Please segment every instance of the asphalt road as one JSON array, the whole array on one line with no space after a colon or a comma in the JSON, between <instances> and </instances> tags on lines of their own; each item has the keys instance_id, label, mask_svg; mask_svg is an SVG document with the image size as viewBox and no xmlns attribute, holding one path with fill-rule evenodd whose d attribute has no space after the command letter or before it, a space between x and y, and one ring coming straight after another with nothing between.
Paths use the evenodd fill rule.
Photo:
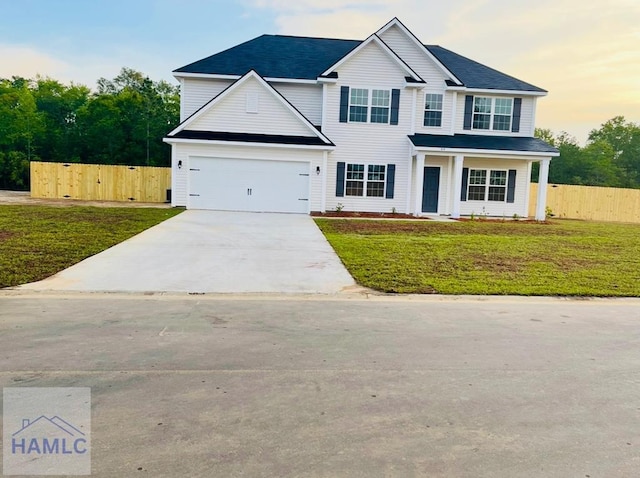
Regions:
<instances>
[{"instance_id":1,"label":"asphalt road","mask_svg":"<svg viewBox=\"0 0 640 478\"><path fill-rule=\"evenodd\" d=\"M86 386L92 390L92 473L98 477L289 477L637 477L640 473L640 300L610 300L419 298L238 298L219 296L158 296L93 294L56 296L7 293L0 296L0 385L4 387Z\"/></svg>"}]
</instances>

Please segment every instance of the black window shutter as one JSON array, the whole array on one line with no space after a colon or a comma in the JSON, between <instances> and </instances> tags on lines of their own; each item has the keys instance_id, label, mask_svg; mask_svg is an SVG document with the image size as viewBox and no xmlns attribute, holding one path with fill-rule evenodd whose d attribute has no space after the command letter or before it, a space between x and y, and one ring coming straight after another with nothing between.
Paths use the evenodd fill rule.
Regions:
<instances>
[{"instance_id":1,"label":"black window shutter","mask_svg":"<svg viewBox=\"0 0 640 478\"><path fill-rule=\"evenodd\" d=\"M391 101L390 120L390 125L398 125L399 116L399 112L400 90L398 89L392 89Z\"/></svg>"},{"instance_id":2,"label":"black window shutter","mask_svg":"<svg viewBox=\"0 0 640 478\"><path fill-rule=\"evenodd\" d=\"M336 192L336 197L344 197L345 181L345 162L337 162L337 169Z\"/></svg>"},{"instance_id":3,"label":"black window shutter","mask_svg":"<svg viewBox=\"0 0 640 478\"><path fill-rule=\"evenodd\" d=\"M345 124L348 120L349 93L349 86L342 86L340 94L340 116L339 121Z\"/></svg>"},{"instance_id":4,"label":"black window shutter","mask_svg":"<svg viewBox=\"0 0 640 478\"><path fill-rule=\"evenodd\" d=\"M386 188L386 192L385 197L388 199L394 199L394 193L395 171L395 164L389 164L387 165Z\"/></svg>"},{"instance_id":5,"label":"black window shutter","mask_svg":"<svg viewBox=\"0 0 640 478\"><path fill-rule=\"evenodd\" d=\"M472 125L473 107L473 95L466 95L465 98L464 122L463 128L466 130L471 130Z\"/></svg>"},{"instance_id":6,"label":"black window shutter","mask_svg":"<svg viewBox=\"0 0 640 478\"><path fill-rule=\"evenodd\" d=\"M515 194L516 176L517 170L508 170L507 197L507 203L514 203L515 199Z\"/></svg>"},{"instance_id":7,"label":"black window shutter","mask_svg":"<svg viewBox=\"0 0 640 478\"><path fill-rule=\"evenodd\" d=\"M522 103L522 98L514 98L512 128L512 132L519 132L520 128L521 109Z\"/></svg>"},{"instance_id":8,"label":"black window shutter","mask_svg":"<svg viewBox=\"0 0 640 478\"><path fill-rule=\"evenodd\" d=\"M462 201L466 201L467 199L468 178L469 176L469 168L463 168L462 177L461 197L460 200Z\"/></svg>"}]
</instances>

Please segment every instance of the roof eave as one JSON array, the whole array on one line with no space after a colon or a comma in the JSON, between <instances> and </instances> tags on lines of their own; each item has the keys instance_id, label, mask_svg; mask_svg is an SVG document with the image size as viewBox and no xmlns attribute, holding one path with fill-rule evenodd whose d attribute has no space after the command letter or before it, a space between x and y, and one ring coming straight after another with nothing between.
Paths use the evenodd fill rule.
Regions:
<instances>
[{"instance_id":1,"label":"roof eave","mask_svg":"<svg viewBox=\"0 0 640 478\"><path fill-rule=\"evenodd\" d=\"M445 154L449 153L454 154L463 154L471 156L481 155L494 156L498 155L503 156L521 157L524 156L548 158L557 157L561 154L558 152L544 152L534 151L485 149L463 148L415 146L412 141L413 148L415 152L431 152Z\"/></svg>"},{"instance_id":2,"label":"roof eave","mask_svg":"<svg viewBox=\"0 0 640 478\"><path fill-rule=\"evenodd\" d=\"M168 136L168 137L163 138L163 142L170 144L179 144L183 143L196 144L221 145L240 145L254 147L281 148L292 149L305 149L325 151L332 151L337 147L333 144L317 145L291 144L287 143L265 143L257 142L235 141L209 140L198 139L178 138Z\"/></svg>"}]
</instances>

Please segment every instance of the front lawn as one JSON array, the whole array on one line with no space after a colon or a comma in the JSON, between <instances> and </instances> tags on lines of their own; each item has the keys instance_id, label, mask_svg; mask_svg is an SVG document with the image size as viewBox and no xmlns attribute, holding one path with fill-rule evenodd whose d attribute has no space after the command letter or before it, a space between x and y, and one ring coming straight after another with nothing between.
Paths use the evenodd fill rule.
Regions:
<instances>
[{"instance_id":1,"label":"front lawn","mask_svg":"<svg viewBox=\"0 0 640 478\"><path fill-rule=\"evenodd\" d=\"M316 219L317 223L351 274L363 286L386 292L411 293L547 295L576 296L640 296L640 225L558 220L542 223L510 221L475 221L459 222L342 220Z\"/></svg>"},{"instance_id":2,"label":"front lawn","mask_svg":"<svg viewBox=\"0 0 640 478\"><path fill-rule=\"evenodd\" d=\"M0 288L41 280L88 257L104 250L130 237L181 212L180 210L157 208L123 208L69 207L0 205Z\"/></svg>"}]
</instances>

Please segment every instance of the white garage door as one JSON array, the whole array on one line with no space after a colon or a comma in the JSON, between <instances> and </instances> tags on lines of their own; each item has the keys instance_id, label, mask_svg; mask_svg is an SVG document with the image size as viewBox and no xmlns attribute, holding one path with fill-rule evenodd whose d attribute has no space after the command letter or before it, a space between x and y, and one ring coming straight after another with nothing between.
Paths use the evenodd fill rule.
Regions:
<instances>
[{"instance_id":1,"label":"white garage door","mask_svg":"<svg viewBox=\"0 0 640 478\"><path fill-rule=\"evenodd\" d=\"M206 209L240 211L309 213L309 162L301 162L191 157L189 161L189 191L187 207L193 209Z\"/></svg>"}]
</instances>

